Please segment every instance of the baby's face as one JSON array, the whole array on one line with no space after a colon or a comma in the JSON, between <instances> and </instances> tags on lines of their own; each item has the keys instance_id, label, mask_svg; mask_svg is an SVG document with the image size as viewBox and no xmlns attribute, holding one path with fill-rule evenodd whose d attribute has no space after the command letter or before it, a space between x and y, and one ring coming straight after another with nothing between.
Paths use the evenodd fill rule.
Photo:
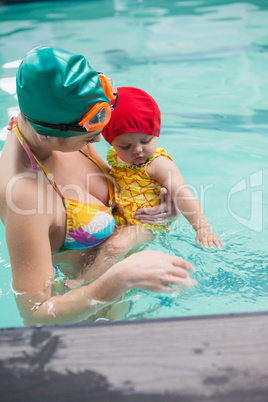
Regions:
<instances>
[{"instance_id":1,"label":"baby's face","mask_svg":"<svg viewBox=\"0 0 268 402\"><path fill-rule=\"evenodd\" d=\"M119 136L113 139L111 144L115 149L118 158L118 162L128 165L141 165L145 163L149 158L153 156L156 150L157 146L157 137L151 135L140 133L127 133Z\"/></svg>"}]
</instances>

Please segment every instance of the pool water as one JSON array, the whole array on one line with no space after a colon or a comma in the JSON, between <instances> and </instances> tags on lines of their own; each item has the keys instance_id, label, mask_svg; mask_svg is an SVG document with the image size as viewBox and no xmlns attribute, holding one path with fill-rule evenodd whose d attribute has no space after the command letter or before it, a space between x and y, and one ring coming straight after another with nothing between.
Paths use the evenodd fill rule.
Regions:
<instances>
[{"instance_id":1,"label":"pool water","mask_svg":"<svg viewBox=\"0 0 268 402\"><path fill-rule=\"evenodd\" d=\"M129 306L125 319L171 317L256 311L268 310L268 279L267 274L268 248L267 196L268 162L267 154L268 116L268 3L262 0L252 0L247 2L219 0L176 1L160 0L98 0L100 1L47 2L6 5L1 4L0 71L0 150L7 136L6 125L10 117L18 112L15 94L15 75L19 62L33 46L48 44L87 56L93 68L113 77L118 86L137 86L149 92L157 101L162 113L162 129L158 144L166 148L177 164L189 187L199 200L214 231L223 240L224 248L220 251L199 249L194 242L195 234L183 216L173 223L171 232L165 237L157 238L148 248L166 251L189 260L196 268L194 275L199 285L180 293L154 294L141 291L131 292L126 296ZM23 326L11 288L11 270L5 240L3 224L0 225L0 327ZM95 146L104 158L108 145L103 141Z\"/></svg>"}]
</instances>

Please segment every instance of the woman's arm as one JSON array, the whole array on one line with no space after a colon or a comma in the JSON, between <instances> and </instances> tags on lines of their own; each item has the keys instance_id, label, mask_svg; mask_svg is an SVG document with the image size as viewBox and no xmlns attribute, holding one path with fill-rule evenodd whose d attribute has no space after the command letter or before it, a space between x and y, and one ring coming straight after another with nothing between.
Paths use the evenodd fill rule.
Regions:
<instances>
[{"instance_id":1,"label":"woman's arm","mask_svg":"<svg viewBox=\"0 0 268 402\"><path fill-rule=\"evenodd\" d=\"M178 257L169 255L159 251L146 250L132 255L124 260L112 266L109 270L96 280L92 284L68 291L65 295L50 297L47 292L43 292L43 301L39 294L24 293L18 296L18 306L27 325L43 324L74 323L83 321L105 306L117 300L128 290L134 288L155 292L173 292L177 290L172 286L187 287L194 286L197 282L190 277L190 273L193 269L190 263Z\"/></svg>"},{"instance_id":2,"label":"woman's arm","mask_svg":"<svg viewBox=\"0 0 268 402\"><path fill-rule=\"evenodd\" d=\"M43 213L33 212L38 205L38 198L34 200L34 191L31 198L30 186L28 182L26 198L19 197L13 200L18 210L10 208L6 215L6 236L12 269L13 285L16 295L17 304L24 320L27 325L43 324L72 323L83 321L105 306L118 299L126 291L134 287L158 292L163 291L167 292L172 290L171 285L176 285L185 287L194 285L195 281L190 278L191 265L180 258L167 255L161 252L149 251L137 253L115 264L111 268L92 283L69 291L62 295L53 296L51 290L54 278L49 237L53 217L44 209ZM22 211L31 211L30 215Z\"/></svg>"}]
</instances>

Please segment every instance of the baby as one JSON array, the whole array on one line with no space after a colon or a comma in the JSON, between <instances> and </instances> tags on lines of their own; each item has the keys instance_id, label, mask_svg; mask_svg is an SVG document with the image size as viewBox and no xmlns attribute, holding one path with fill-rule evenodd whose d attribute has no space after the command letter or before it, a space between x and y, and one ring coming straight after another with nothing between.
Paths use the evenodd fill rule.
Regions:
<instances>
[{"instance_id":1,"label":"baby","mask_svg":"<svg viewBox=\"0 0 268 402\"><path fill-rule=\"evenodd\" d=\"M107 161L111 167L110 174L114 177L116 184L115 198L116 202L116 207L113 213L117 226L132 224L140 224L154 232L165 232L165 225L143 223L135 218L135 214L138 208L150 207L160 204L161 188L166 187L169 191L176 207L185 217L196 231L196 243L200 248L201 242L206 249L208 244L213 250L213 242L219 250L222 245L221 240L211 231L210 226L198 201L188 189L182 176L172 159L163 148L157 148L157 138L160 134L161 117L159 108L154 99L143 90L132 87L122 87L117 89L119 97L116 107L113 111L110 121L103 129L102 134L106 141L112 145L107 154Z\"/></svg>"}]
</instances>

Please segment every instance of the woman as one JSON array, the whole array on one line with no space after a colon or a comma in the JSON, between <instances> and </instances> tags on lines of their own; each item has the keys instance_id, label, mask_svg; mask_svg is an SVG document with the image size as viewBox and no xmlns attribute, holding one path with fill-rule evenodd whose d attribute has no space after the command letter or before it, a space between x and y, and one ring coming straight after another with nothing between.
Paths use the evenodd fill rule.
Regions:
<instances>
[{"instance_id":1,"label":"woman","mask_svg":"<svg viewBox=\"0 0 268 402\"><path fill-rule=\"evenodd\" d=\"M99 141L102 128L108 123L111 111L110 102L117 95L106 78L93 70L83 56L71 54L63 50L47 47L38 47L28 53L19 68L17 76L17 94L21 114L10 121L10 131L1 156L0 165L1 178L0 185L0 204L1 218L6 228L6 238L12 269L13 286L17 296L17 303L26 325L79 322L87 319L105 306L119 299L128 289L135 288L157 292L172 291L171 284L187 287L196 284L190 277L191 265L180 258L149 250L136 253L122 260L120 256L148 239L139 227L125 228L119 232L114 232L114 221L109 207L112 202L112 188L109 184L106 166L91 143ZM55 265L70 279L87 281L84 285L70 290L62 295L53 295L51 288L53 282ZM155 218L163 219L164 214L153 211Z\"/></svg>"}]
</instances>

